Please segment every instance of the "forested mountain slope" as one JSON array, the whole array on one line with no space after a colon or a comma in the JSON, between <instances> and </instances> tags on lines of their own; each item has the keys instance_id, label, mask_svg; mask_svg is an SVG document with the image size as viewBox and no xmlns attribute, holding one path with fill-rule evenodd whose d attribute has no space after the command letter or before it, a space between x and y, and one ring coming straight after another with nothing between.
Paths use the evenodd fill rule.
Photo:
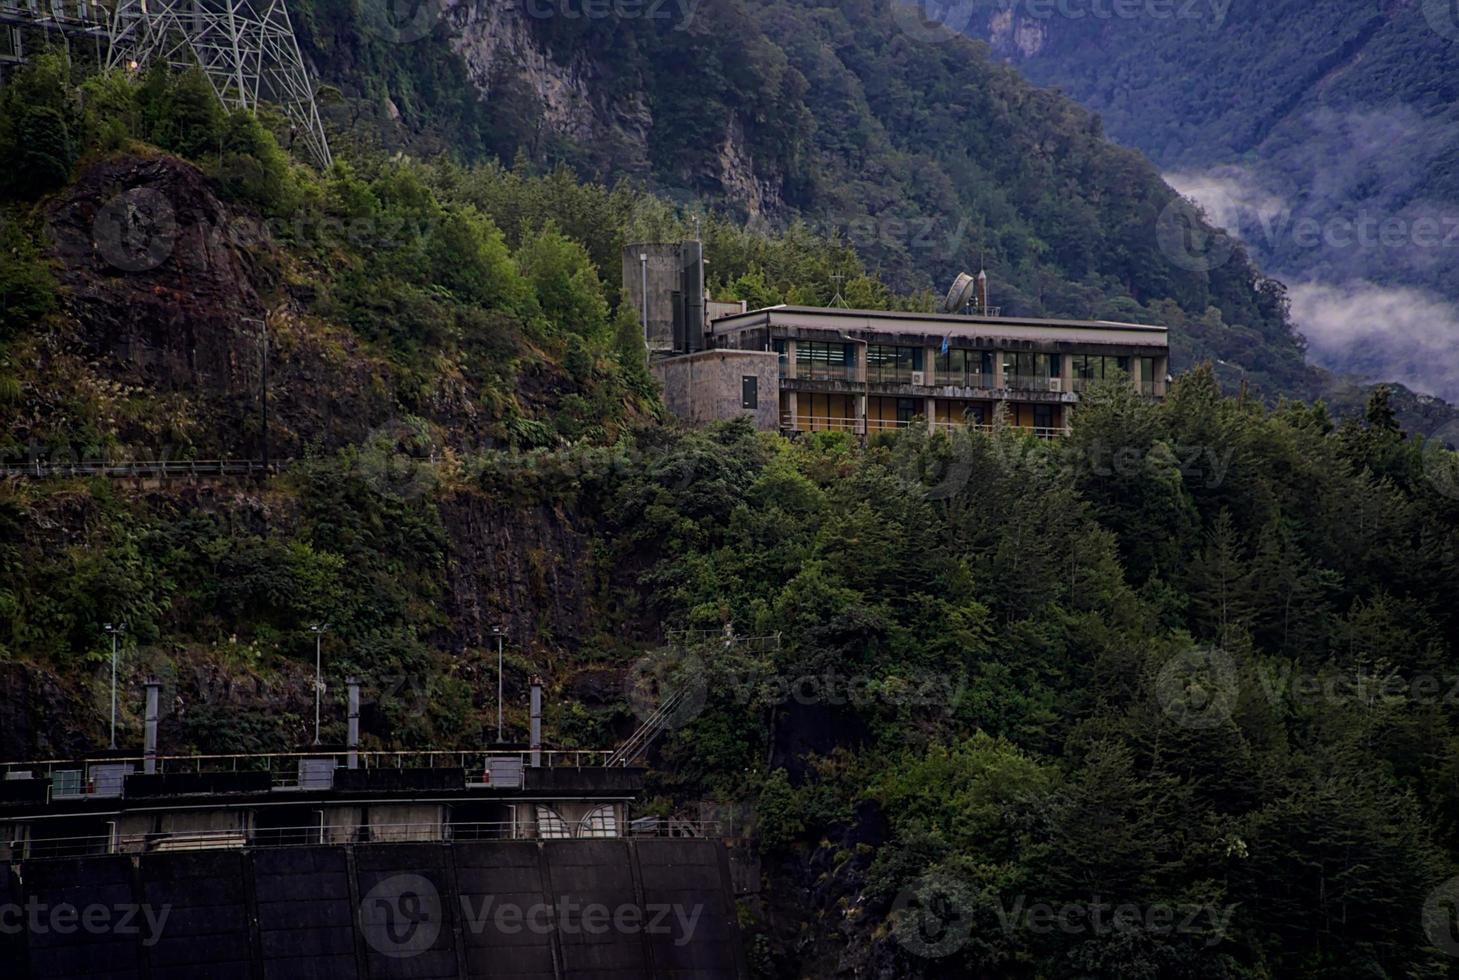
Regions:
<instances>
[{"instance_id":1,"label":"forested mountain slope","mask_svg":"<svg viewBox=\"0 0 1459 980\"><path fill-rule=\"evenodd\" d=\"M1385 398L1339 425L1322 408L1223 396L1210 370L1188 372L1159 406L1115 382L1087 393L1068 439L1049 443L1012 431L783 438L734 421L692 431L664 419L612 266L626 235L684 230L660 201L554 174L353 154L323 176L291 163L256 119L221 112L198 73L90 76L40 57L5 92L0 121L5 262L0 265L0 422L7 456L250 454L259 443L260 328L268 330L275 452L296 459L269 477L152 484L81 476L0 480L0 757L56 757L102 744L109 678L104 624L122 622L121 740L137 745L143 679L164 680L167 750L287 751L309 738L315 625L326 619L327 739L342 730L337 677L365 677L364 746L481 748L497 703L491 625L507 626L507 737L525 732L527 679L546 678L546 730L559 748L613 746L653 710L634 681L648 674L698 685L656 751L641 814L686 814L705 802L747 815L748 890L738 910L757 977L1316 977L1454 975L1447 911L1459 871L1459 711L1451 692L1459 624L1459 458L1400 432ZM770 237L713 219L704 225L720 287L768 301L813 296L837 275L860 303L908 302L863 273L853 252L802 230ZM724 634L781 636L781 643L725 649ZM664 646L674 629L713 636L702 648ZM1082 928L1048 928L1047 911L1068 909Z\"/></svg>"},{"instance_id":2,"label":"forested mountain slope","mask_svg":"<svg viewBox=\"0 0 1459 980\"><path fill-rule=\"evenodd\" d=\"M1388 377L1449 398L1459 394L1459 366L1451 354L1459 338L1455 282L1459 267L1459 83L1453 70L1459 55L1459 16L1448 2L1349 0L1247 0L1131 6L1126 16L1096 16L1087 2L1053 7L981 1L927 9L990 45L994 53L1040 84L1055 86L1101 115L1112 137L1151 156L1177 188L1203 202L1213 220L1239 233L1263 269L1290 284L1295 315L1318 363L1369 378Z\"/></svg>"},{"instance_id":3,"label":"forested mountain slope","mask_svg":"<svg viewBox=\"0 0 1459 980\"><path fill-rule=\"evenodd\" d=\"M341 0L307 0L294 6L306 50L342 98L328 113L341 140L380 140L385 146L571 165L587 176L632 178L674 199L700 199L760 226L783 226L799 216L816 231L850 241L870 266L902 291L944 287L958 271L987 264L995 303L1008 312L1171 323L1179 367L1214 358L1226 384L1249 381L1268 393L1312 393L1323 383L1304 367L1279 288L1263 279L1239 252L1209 271L1162 247L1158 222L1175 196L1143 157L1106 142L1097 119L1070 101L1030 85L970 41L925 38L886 0L717 0L696 4L649 4L640 16L572 17L579 5L492 1L421 7L410 20L386 22ZM813 283L824 302L833 284Z\"/></svg>"}]
</instances>

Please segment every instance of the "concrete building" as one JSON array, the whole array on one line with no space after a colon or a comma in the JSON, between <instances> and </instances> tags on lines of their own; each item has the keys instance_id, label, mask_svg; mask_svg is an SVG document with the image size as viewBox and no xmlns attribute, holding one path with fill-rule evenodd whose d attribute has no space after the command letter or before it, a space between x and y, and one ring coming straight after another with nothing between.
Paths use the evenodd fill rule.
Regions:
<instances>
[{"instance_id":1,"label":"concrete building","mask_svg":"<svg viewBox=\"0 0 1459 980\"><path fill-rule=\"evenodd\" d=\"M1048 437L1068 431L1070 411L1093 382L1121 376L1147 397L1163 398L1170 365L1166 327L1123 323L779 306L720 317L710 324L708 339L715 351L759 351L775 353L779 429L790 432L837 430L866 434L908 427L918 419L932 430L966 425L989 426L999 405L1005 406L1008 423ZM707 406L729 404L708 392L709 377L701 373L693 418L702 418ZM715 382L732 388L738 383L727 359ZM660 378L672 377L675 368L659 367Z\"/></svg>"}]
</instances>

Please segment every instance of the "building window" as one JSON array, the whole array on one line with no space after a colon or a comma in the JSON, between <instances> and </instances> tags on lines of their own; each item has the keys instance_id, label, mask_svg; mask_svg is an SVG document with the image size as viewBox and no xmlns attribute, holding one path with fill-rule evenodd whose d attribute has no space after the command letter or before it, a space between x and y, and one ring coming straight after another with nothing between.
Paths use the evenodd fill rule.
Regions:
<instances>
[{"instance_id":1,"label":"building window","mask_svg":"<svg viewBox=\"0 0 1459 980\"><path fill-rule=\"evenodd\" d=\"M854 380L855 370L854 353L850 344L798 341L796 347L797 378L804 380Z\"/></svg>"},{"instance_id":2,"label":"building window","mask_svg":"<svg viewBox=\"0 0 1459 980\"><path fill-rule=\"evenodd\" d=\"M591 838L614 837L618 836L615 807L611 804L604 804L594 808L585 815L579 823L577 836L581 838Z\"/></svg>"},{"instance_id":3,"label":"building window","mask_svg":"<svg viewBox=\"0 0 1459 980\"><path fill-rule=\"evenodd\" d=\"M1004 363L1004 387L1014 389L1051 390L1050 381L1059 377L1062 366L1059 355L1038 353L1018 353L1010 352L1005 354Z\"/></svg>"},{"instance_id":4,"label":"building window","mask_svg":"<svg viewBox=\"0 0 1459 980\"><path fill-rule=\"evenodd\" d=\"M773 350L778 354L778 363L780 375L783 378L788 376L788 341L784 339L776 339L772 343Z\"/></svg>"},{"instance_id":5,"label":"building window","mask_svg":"<svg viewBox=\"0 0 1459 980\"><path fill-rule=\"evenodd\" d=\"M742 409L753 410L758 409L758 378L754 376L742 376Z\"/></svg>"},{"instance_id":6,"label":"building window","mask_svg":"<svg viewBox=\"0 0 1459 980\"><path fill-rule=\"evenodd\" d=\"M868 366L868 381L879 383L911 383L913 373L922 371L922 348L869 345L867 350Z\"/></svg>"},{"instance_id":7,"label":"building window","mask_svg":"<svg viewBox=\"0 0 1459 980\"><path fill-rule=\"evenodd\" d=\"M567 839L572 837L572 831L557 811L550 807L542 804L536 804L536 814L538 837L545 839Z\"/></svg>"},{"instance_id":8,"label":"building window","mask_svg":"<svg viewBox=\"0 0 1459 980\"><path fill-rule=\"evenodd\" d=\"M1033 421L1035 429L1043 430L1045 434L1054 427L1053 416L1053 406L1040 404L1033 406Z\"/></svg>"},{"instance_id":9,"label":"building window","mask_svg":"<svg viewBox=\"0 0 1459 980\"><path fill-rule=\"evenodd\" d=\"M1114 378L1123 374L1128 376L1130 363L1129 357L1119 357L1095 355L1071 355L1071 371L1073 378L1074 390L1081 391L1086 389L1095 382Z\"/></svg>"},{"instance_id":10,"label":"building window","mask_svg":"<svg viewBox=\"0 0 1459 980\"><path fill-rule=\"evenodd\" d=\"M936 383L966 387L993 388L993 356L992 352L955 349L951 349L936 358Z\"/></svg>"}]
</instances>

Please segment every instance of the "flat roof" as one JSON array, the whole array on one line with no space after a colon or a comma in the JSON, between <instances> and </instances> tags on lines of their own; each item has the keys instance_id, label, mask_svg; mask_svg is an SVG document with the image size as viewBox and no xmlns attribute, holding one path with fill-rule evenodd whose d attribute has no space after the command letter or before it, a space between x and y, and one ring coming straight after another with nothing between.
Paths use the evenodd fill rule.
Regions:
<instances>
[{"instance_id":1,"label":"flat roof","mask_svg":"<svg viewBox=\"0 0 1459 980\"><path fill-rule=\"evenodd\" d=\"M893 332L900 326L908 331L944 335L973 333L980 336L997 335L1002 331L1013 330L1013 336L1027 332L1053 340L1078 339L1074 331L1100 331L1102 342L1163 346L1168 344L1168 328L1163 325L1139 324L1098 320L1080 320L928 313L916 311L872 310L779 305L712 319L711 333L723 333L746 329L783 318L811 326L816 319L836 321L835 329L861 329L876 332Z\"/></svg>"}]
</instances>

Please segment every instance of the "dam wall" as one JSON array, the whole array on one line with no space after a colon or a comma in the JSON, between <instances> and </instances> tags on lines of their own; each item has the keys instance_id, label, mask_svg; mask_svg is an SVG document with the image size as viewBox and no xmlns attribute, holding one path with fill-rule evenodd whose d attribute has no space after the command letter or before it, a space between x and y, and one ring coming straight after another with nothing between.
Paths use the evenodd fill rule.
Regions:
<instances>
[{"instance_id":1,"label":"dam wall","mask_svg":"<svg viewBox=\"0 0 1459 980\"><path fill-rule=\"evenodd\" d=\"M30 860L0 868L0 962L13 980L84 977L148 980L373 980L377 978L520 978L524 980L714 980L746 977L726 849L713 839L608 839L376 844L222 849Z\"/></svg>"}]
</instances>

